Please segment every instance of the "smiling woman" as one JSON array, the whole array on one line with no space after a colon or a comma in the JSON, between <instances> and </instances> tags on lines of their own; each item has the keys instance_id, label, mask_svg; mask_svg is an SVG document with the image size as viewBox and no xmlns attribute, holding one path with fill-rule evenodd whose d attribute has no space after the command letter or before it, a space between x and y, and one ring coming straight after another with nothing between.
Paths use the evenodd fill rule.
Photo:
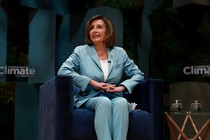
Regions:
<instances>
[{"instance_id":1,"label":"smiling woman","mask_svg":"<svg viewBox=\"0 0 210 140\"><path fill-rule=\"evenodd\" d=\"M96 16L92 17L93 18L89 20L86 25L86 37L87 41L86 39L88 45L93 45L94 43L92 39L91 41L91 35L98 33L101 33L101 36L102 34L104 38L102 38L101 43L105 42L107 44L103 44L108 46L106 47L113 47L113 46L115 43L115 32L113 28L113 26L111 22L107 17L103 17L99 15ZM97 28L99 30L97 30L93 28Z\"/></svg>"},{"instance_id":2,"label":"smiling woman","mask_svg":"<svg viewBox=\"0 0 210 140\"><path fill-rule=\"evenodd\" d=\"M93 43L93 44L97 44L98 41L100 43L104 41L106 30L107 30L106 27L105 23L101 20L95 20L97 21L93 21L91 25L90 36L90 38Z\"/></svg>"},{"instance_id":3,"label":"smiling woman","mask_svg":"<svg viewBox=\"0 0 210 140\"><path fill-rule=\"evenodd\" d=\"M123 94L131 93L136 85L144 78L144 74L140 71L137 65L128 56L125 50L121 47L115 46L115 34L113 26L110 19L106 17L100 15L96 15L89 19L86 25L86 44L84 45L77 46L74 51L66 61L62 65L58 72L58 75L66 75L72 77L76 87L80 89L80 92L75 95L74 99L74 103L76 108L84 108L95 111L95 116L94 121L95 131L98 139L103 140L127 140L127 135L129 123L129 114L132 108L130 104L127 99L123 97ZM123 73L128 77L125 81L123 78ZM88 62L88 66L86 65Z\"/></svg>"},{"instance_id":4,"label":"smiling woman","mask_svg":"<svg viewBox=\"0 0 210 140\"><path fill-rule=\"evenodd\" d=\"M94 44L97 51L98 56L100 60L107 60L108 58L107 51L105 46L107 45L104 43L106 38L106 32L107 28L105 22L104 24L103 20L96 20L91 23L91 27L89 32L89 36L92 43Z\"/></svg>"}]
</instances>

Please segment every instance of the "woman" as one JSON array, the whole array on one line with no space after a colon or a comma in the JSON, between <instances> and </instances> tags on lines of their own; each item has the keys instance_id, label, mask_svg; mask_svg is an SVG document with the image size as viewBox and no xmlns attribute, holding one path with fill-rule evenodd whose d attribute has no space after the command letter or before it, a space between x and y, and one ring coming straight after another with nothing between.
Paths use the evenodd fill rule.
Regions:
<instances>
[{"instance_id":1,"label":"woman","mask_svg":"<svg viewBox=\"0 0 210 140\"><path fill-rule=\"evenodd\" d=\"M74 82L76 86L80 89L79 93L75 95L75 105L77 108L81 107L93 110L95 111L95 117L94 124L97 137L98 140L126 140L128 128L129 119L130 105L127 100L123 98L123 94L131 93L134 87L144 78L142 72L138 68L136 64L129 58L124 49L116 46L114 46L115 40L115 35L112 23L108 18L98 15L96 15L89 20L86 25L86 45L77 46L74 51L69 58L65 61L61 67L58 72L59 75L67 75L72 76ZM123 81L122 80L123 72L129 78Z\"/></svg>"}]
</instances>

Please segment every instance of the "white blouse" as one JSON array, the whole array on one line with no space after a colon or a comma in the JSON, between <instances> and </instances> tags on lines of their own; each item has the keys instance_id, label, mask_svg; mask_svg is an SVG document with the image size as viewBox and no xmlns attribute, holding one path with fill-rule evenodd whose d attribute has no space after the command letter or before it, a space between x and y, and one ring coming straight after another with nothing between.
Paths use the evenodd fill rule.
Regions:
<instances>
[{"instance_id":1,"label":"white blouse","mask_svg":"<svg viewBox=\"0 0 210 140\"><path fill-rule=\"evenodd\" d=\"M104 75L104 81L106 81L108 76L109 68L109 66L108 59L104 60L100 60L100 62Z\"/></svg>"}]
</instances>

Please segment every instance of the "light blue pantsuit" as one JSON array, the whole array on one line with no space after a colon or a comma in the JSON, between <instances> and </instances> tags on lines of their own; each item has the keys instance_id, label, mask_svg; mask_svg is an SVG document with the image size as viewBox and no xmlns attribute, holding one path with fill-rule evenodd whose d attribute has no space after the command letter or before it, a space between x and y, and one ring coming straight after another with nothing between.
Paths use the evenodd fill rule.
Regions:
<instances>
[{"instance_id":1,"label":"light blue pantsuit","mask_svg":"<svg viewBox=\"0 0 210 140\"><path fill-rule=\"evenodd\" d=\"M129 104L125 98L121 97L117 97L110 100L110 99L104 96L100 96L98 97L94 97L88 100L86 104L85 103L85 108L90 109L95 111L95 118L94 122L96 134L97 136L97 140L126 140L127 138L128 125L130 108Z\"/></svg>"},{"instance_id":2,"label":"light blue pantsuit","mask_svg":"<svg viewBox=\"0 0 210 140\"><path fill-rule=\"evenodd\" d=\"M126 91L123 93L126 94L132 93L132 91L137 84L144 78L144 73L143 73L139 70L137 65L130 59L124 49L120 47L115 46L112 48L107 48L109 64L109 73L107 78L105 82L104 79L104 74L98 57L97 52L94 46L82 45L81 46L77 46L72 54L62 65L58 72L58 75L65 75L72 76L73 79L75 84L82 92L81 94L78 94L74 97L75 101L75 106L78 108L85 102L93 97L98 96L99 91L94 89L90 84L89 86L89 82L91 79L99 82L103 82L113 84L117 86L122 85L126 87ZM122 77L124 73L129 79L122 81Z\"/></svg>"},{"instance_id":3,"label":"light blue pantsuit","mask_svg":"<svg viewBox=\"0 0 210 140\"><path fill-rule=\"evenodd\" d=\"M74 95L75 108L76 107L78 108L84 105L86 109L87 108L95 111L95 129L97 136L98 140L126 140L128 128L128 121L130 109L130 106L126 99L122 97L124 93L125 94L131 94L134 88L144 77L144 73L140 71L138 67L128 56L126 52L123 48L116 46L111 47L113 48L107 48L108 56L109 69L108 76L106 80L104 78L104 74L98 57L97 52L94 46L82 45L76 47L73 52L70 56L62 65L58 72L58 75L65 75L70 76L73 78L75 86L79 88L79 92ZM121 93L100 93L100 90L96 89L89 84L90 80L94 80L98 82L103 82L112 84L117 86L122 85L127 89ZM121 77L125 74L129 78L124 81Z\"/></svg>"}]
</instances>

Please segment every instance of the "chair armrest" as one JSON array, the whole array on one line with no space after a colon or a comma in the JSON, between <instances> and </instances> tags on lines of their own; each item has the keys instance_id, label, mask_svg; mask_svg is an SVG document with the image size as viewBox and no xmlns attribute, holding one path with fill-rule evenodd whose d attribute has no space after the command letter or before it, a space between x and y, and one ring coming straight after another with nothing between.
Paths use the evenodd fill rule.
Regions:
<instances>
[{"instance_id":1,"label":"chair armrest","mask_svg":"<svg viewBox=\"0 0 210 140\"><path fill-rule=\"evenodd\" d=\"M153 115L154 129L154 139L157 140L162 140L163 138L163 125L164 121L163 110L163 103L164 85L164 81L161 79L149 79L142 81L142 82L140 86L140 106L146 110L147 110Z\"/></svg>"},{"instance_id":2,"label":"chair armrest","mask_svg":"<svg viewBox=\"0 0 210 140\"><path fill-rule=\"evenodd\" d=\"M126 96L129 96L128 99L130 102L134 102L138 103L137 108L147 111L153 115L153 120L155 133L154 136L155 140L162 140L163 138L163 115L163 101L164 85L164 81L161 79L146 79L142 81L141 81L135 88L132 94Z\"/></svg>"},{"instance_id":3,"label":"chair armrest","mask_svg":"<svg viewBox=\"0 0 210 140\"><path fill-rule=\"evenodd\" d=\"M139 108L143 109L151 113L157 112L161 112L159 111L163 110L163 99L164 87L164 83L162 79L148 79L144 80L139 83L134 91L137 97L136 99L138 100Z\"/></svg>"},{"instance_id":4,"label":"chair armrest","mask_svg":"<svg viewBox=\"0 0 210 140\"><path fill-rule=\"evenodd\" d=\"M39 107L39 140L66 140L69 138L65 138L68 136L69 119L70 105L73 109L73 102L74 101L69 99L71 98L73 99L73 94L71 94L73 89L72 78L67 76L55 76L47 82L40 86Z\"/></svg>"}]
</instances>

